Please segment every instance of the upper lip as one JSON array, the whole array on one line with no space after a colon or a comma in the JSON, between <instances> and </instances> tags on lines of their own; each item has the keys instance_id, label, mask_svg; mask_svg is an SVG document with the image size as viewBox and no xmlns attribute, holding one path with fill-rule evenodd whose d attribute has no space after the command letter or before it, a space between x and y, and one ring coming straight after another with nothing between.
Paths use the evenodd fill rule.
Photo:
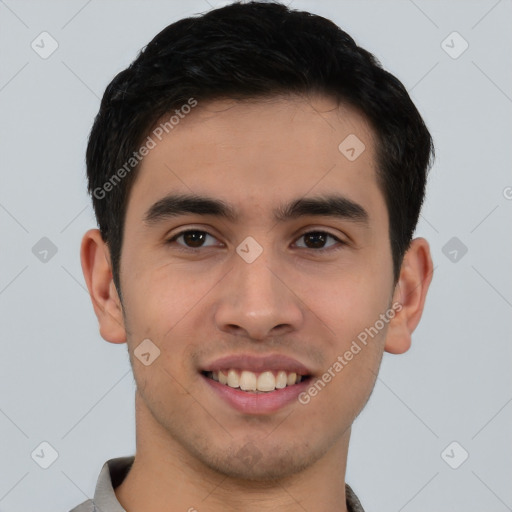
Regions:
<instances>
[{"instance_id":1,"label":"upper lip","mask_svg":"<svg viewBox=\"0 0 512 512\"><path fill-rule=\"evenodd\" d=\"M294 372L300 375L311 375L312 371L303 364L296 360L288 356L281 354L268 355L262 356L247 354L242 354L238 355L231 355L219 358L208 364L203 367L201 371L209 371L214 372L222 370L235 369L246 370L254 372L262 372L267 370L274 371L282 370L290 373Z\"/></svg>"}]
</instances>

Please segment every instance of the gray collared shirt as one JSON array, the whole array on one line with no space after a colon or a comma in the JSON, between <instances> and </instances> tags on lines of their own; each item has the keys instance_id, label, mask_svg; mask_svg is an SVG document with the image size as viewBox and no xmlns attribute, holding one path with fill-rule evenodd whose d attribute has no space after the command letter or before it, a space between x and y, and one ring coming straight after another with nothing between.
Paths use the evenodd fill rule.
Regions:
<instances>
[{"instance_id":1,"label":"gray collared shirt","mask_svg":"<svg viewBox=\"0 0 512 512\"><path fill-rule=\"evenodd\" d=\"M71 510L70 512L126 512L117 499L114 490L123 481L131 467L134 460L134 456L127 456L108 460L103 466L98 478L93 499L89 499ZM348 512L364 512L361 503L349 485L345 483L346 489L346 500Z\"/></svg>"}]
</instances>

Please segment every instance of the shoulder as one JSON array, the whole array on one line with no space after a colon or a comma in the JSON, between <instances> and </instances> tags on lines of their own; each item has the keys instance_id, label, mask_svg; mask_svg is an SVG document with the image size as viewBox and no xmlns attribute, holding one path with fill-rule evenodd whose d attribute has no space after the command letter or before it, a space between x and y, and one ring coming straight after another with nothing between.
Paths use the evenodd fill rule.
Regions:
<instances>
[{"instance_id":1,"label":"shoulder","mask_svg":"<svg viewBox=\"0 0 512 512\"><path fill-rule=\"evenodd\" d=\"M345 484L346 497L346 501L348 512L364 512L363 508L360 501L355 493L349 485Z\"/></svg>"},{"instance_id":2,"label":"shoulder","mask_svg":"<svg viewBox=\"0 0 512 512\"><path fill-rule=\"evenodd\" d=\"M70 512L96 512L96 508L92 500L90 498L69 511Z\"/></svg>"}]
</instances>

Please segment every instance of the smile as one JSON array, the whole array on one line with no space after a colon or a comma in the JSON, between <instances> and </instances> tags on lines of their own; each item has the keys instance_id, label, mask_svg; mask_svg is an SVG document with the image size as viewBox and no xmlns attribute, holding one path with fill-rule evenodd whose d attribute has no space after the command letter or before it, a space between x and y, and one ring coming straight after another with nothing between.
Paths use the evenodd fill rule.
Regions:
<instances>
[{"instance_id":1,"label":"smile","mask_svg":"<svg viewBox=\"0 0 512 512\"><path fill-rule=\"evenodd\" d=\"M205 376L215 381L232 388L254 393L267 393L297 384L307 377L296 373L283 370L274 371L270 370L259 372L255 372L247 370L239 370L231 368L224 370L204 372Z\"/></svg>"}]
</instances>

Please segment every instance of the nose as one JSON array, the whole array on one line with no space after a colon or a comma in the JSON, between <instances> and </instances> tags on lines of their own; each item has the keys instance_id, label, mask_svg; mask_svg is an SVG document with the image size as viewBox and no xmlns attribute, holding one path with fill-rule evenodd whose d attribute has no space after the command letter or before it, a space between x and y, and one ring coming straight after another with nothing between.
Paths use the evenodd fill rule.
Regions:
<instances>
[{"instance_id":1,"label":"nose","mask_svg":"<svg viewBox=\"0 0 512 512\"><path fill-rule=\"evenodd\" d=\"M233 335L242 336L255 340L263 340L272 336L283 335L300 329L304 321L304 305L298 295L294 292L290 277L283 264L279 265L270 255L270 250L265 250L253 263L248 263L236 254L232 257L234 266L225 278L221 294L218 300L215 312L215 321L218 328L222 331Z\"/></svg>"}]
</instances>

